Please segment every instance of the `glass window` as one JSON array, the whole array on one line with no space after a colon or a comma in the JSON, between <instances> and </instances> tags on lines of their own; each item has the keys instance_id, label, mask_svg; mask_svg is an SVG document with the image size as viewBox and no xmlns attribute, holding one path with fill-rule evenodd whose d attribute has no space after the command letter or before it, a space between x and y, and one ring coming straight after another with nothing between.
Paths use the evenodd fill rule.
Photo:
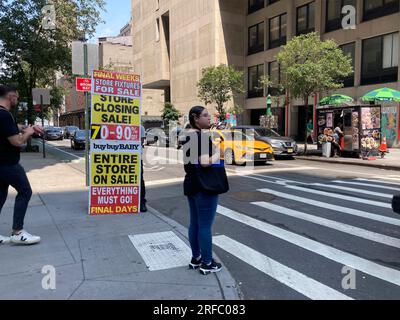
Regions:
<instances>
[{"instance_id":1,"label":"glass window","mask_svg":"<svg viewBox=\"0 0 400 320\"><path fill-rule=\"evenodd\" d=\"M364 13L363 20L366 21L384 16L392 14L399 12L400 0L364 0Z\"/></svg>"},{"instance_id":2,"label":"glass window","mask_svg":"<svg viewBox=\"0 0 400 320\"><path fill-rule=\"evenodd\" d=\"M265 65L262 64L248 68L248 97L251 98L258 97L262 97L263 95L263 88L260 88L260 86L259 81L262 75L264 75L264 66Z\"/></svg>"},{"instance_id":3,"label":"glass window","mask_svg":"<svg viewBox=\"0 0 400 320\"><path fill-rule=\"evenodd\" d=\"M392 34L384 36L383 43L383 69L388 68L397 67L398 65L398 50L399 46L398 37L398 33L394 33L396 34Z\"/></svg>"},{"instance_id":4,"label":"glass window","mask_svg":"<svg viewBox=\"0 0 400 320\"><path fill-rule=\"evenodd\" d=\"M286 14L284 14L270 19L269 22L269 48L271 49L286 44Z\"/></svg>"},{"instance_id":5,"label":"glass window","mask_svg":"<svg viewBox=\"0 0 400 320\"><path fill-rule=\"evenodd\" d=\"M299 35L309 33L314 31L315 29L315 4L316 3L312 2L304 6L300 7L297 8L297 35Z\"/></svg>"},{"instance_id":6,"label":"glass window","mask_svg":"<svg viewBox=\"0 0 400 320\"><path fill-rule=\"evenodd\" d=\"M326 24L326 32L328 32L340 29L342 26L342 20L344 16L342 12L343 7L350 5L356 8L356 0L327 0Z\"/></svg>"},{"instance_id":7,"label":"glass window","mask_svg":"<svg viewBox=\"0 0 400 320\"><path fill-rule=\"evenodd\" d=\"M277 86L280 82L279 71L279 65L277 61L275 61L269 63L269 78L272 83L273 86Z\"/></svg>"},{"instance_id":8,"label":"glass window","mask_svg":"<svg viewBox=\"0 0 400 320\"><path fill-rule=\"evenodd\" d=\"M354 70L355 64L355 42L347 44L341 46L340 48L342 49L343 53L351 57L352 61L353 70ZM354 71L353 74L349 76L344 79L343 80L344 87L353 87L354 85Z\"/></svg>"},{"instance_id":9,"label":"glass window","mask_svg":"<svg viewBox=\"0 0 400 320\"><path fill-rule=\"evenodd\" d=\"M264 24L263 22L249 28L249 43L248 54L252 54L264 51Z\"/></svg>"},{"instance_id":10,"label":"glass window","mask_svg":"<svg viewBox=\"0 0 400 320\"><path fill-rule=\"evenodd\" d=\"M398 75L398 67L399 33L394 33L392 34L386 35L364 40L363 43L362 54L362 67L361 84L373 84L391 82L396 82Z\"/></svg>"},{"instance_id":11,"label":"glass window","mask_svg":"<svg viewBox=\"0 0 400 320\"><path fill-rule=\"evenodd\" d=\"M366 73L371 73L379 69L381 69L382 65L381 39L381 37L378 37L370 39L364 41L363 48L363 71Z\"/></svg>"},{"instance_id":12,"label":"glass window","mask_svg":"<svg viewBox=\"0 0 400 320\"><path fill-rule=\"evenodd\" d=\"M279 40L280 36L280 30L279 32L280 26L280 18L279 16L271 19L270 20L270 40L271 42L277 40Z\"/></svg>"},{"instance_id":13,"label":"glass window","mask_svg":"<svg viewBox=\"0 0 400 320\"><path fill-rule=\"evenodd\" d=\"M383 0L365 0L364 3L364 9L365 11L369 11L383 6Z\"/></svg>"},{"instance_id":14,"label":"glass window","mask_svg":"<svg viewBox=\"0 0 400 320\"><path fill-rule=\"evenodd\" d=\"M250 14L259 10L263 8L264 8L264 0L249 0L248 3L248 13Z\"/></svg>"}]
</instances>

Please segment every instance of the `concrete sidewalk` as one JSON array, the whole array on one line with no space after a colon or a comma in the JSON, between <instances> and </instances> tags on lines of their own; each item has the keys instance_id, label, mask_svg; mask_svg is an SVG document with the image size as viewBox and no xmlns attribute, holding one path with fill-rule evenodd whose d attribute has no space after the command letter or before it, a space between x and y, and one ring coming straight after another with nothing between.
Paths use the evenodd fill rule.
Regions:
<instances>
[{"instance_id":1,"label":"concrete sidewalk","mask_svg":"<svg viewBox=\"0 0 400 320\"><path fill-rule=\"evenodd\" d=\"M177 299L234 300L241 298L234 280L226 269L215 275L203 276L197 271L189 270L185 260L184 265L152 272L128 236L134 236L157 233L171 232L189 248L186 229L152 209L146 214L123 216L87 216L88 196L83 173L66 164L58 162L50 156L46 159L42 159L40 154L23 154L22 164L26 169L34 192L25 221L27 231L42 237L42 243L30 247L10 245L0 245L0 299L92 299L173 300ZM10 196L0 216L0 234L8 236L12 223L12 212L15 193L10 187ZM45 276L42 272L44 266L53 266L56 271L56 290L44 290L41 284ZM168 243L164 252L164 256L169 254Z\"/></svg>"},{"instance_id":2,"label":"concrete sidewalk","mask_svg":"<svg viewBox=\"0 0 400 320\"><path fill-rule=\"evenodd\" d=\"M365 160L358 158L343 157L337 158L326 158L322 157L322 151L318 151L316 145L308 145L308 150L306 155L302 155L296 156L297 159L322 162L328 163L363 166L371 167L389 170L393 170L400 171L400 149L389 149L389 154L388 152L382 160L379 156L376 160ZM304 149L304 144L299 144L299 148L302 153Z\"/></svg>"}]
</instances>

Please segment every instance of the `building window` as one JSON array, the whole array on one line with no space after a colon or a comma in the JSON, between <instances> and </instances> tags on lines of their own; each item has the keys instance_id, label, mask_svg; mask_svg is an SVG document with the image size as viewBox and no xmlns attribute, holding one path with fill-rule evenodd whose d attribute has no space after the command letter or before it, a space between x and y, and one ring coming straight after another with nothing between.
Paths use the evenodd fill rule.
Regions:
<instances>
[{"instance_id":1,"label":"building window","mask_svg":"<svg viewBox=\"0 0 400 320\"><path fill-rule=\"evenodd\" d=\"M261 64L260 65L254 66L248 68L248 98L264 97L263 96L263 88L260 88L260 84L259 82L260 78L264 75L264 66L265 65Z\"/></svg>"},{"instance_id":2,"label":"building window","mask_svg":"<svg viewBox=\"0 0 400 320\"><path fill-rule=\"evenodd\" d=\"M326 32L328 32L333 31L342 28L342 20L344 16L342 12L343 7L348 5L352 6L356 8L356 0L327 0L326 15Z\"/></svg>"},{"instance_id":3,"label":"building window","mask_svg":"<svg viewBox=\"0 0 400 320\"><path fill-rule=\"evenodd\" d=\"M364 8L363 21L367 21L370 20L395 13L400 11L399 10L400 0L364 0Z\"/></svg>"},{"instance_id":4,"label":"building window","mask_svg":"<svg viewBox=\"0 0 400 320\"><path fill-rule=\"evenodd\" d=\"M363 85L384 83L391 82L397 82L398 76L399 43L399 33L395 33L368 39L363 41L362 52L362 65L361 84Z\"/></svg>"},{"instance_id":5,"label":"building window","mask_svg":"<svg viewBox=\"0 0 400 320\"><path fill-rule=\"evenodd\" d=\"M279 1L280 0L268 0L268 4L270 5Z\"/></svg>"},{"instance_id":6,"label":"building window","mask_svg":"<svg viewBox=\"0 0 400 320\"><path fill-rule=\"evenodd\" d=\"M272 96L276 96L279 94L278 85L281 84L282 76L282 71L277 61L273 61L268 63L268 77L271 83L272 83L270 87L268 89L268 93Z\"/></svg>"},{"instance_id":7,"label":"building window","mask_svg":"<svg viewBox=\"0 0 400 320\"><path fill-rule=\"evenodd\" d=\"M296 34L298 35L310 33L315 31L315 4L316 3L312 2L308 4L297 8L297 25Z\"/></svg>"},{"instance_id":8,"label":"building window","mask_svg":"<svg viewBox=\"0 0 400 320\"><path fill-rule=\"evenodd\" d=\"M264 0L248 0L248 13L250 14L255 12L259 10L264 8Z\"/></svg>"},{"instance_id":9,"label":"building window","mask_svg":"<svg viewBox=\"0 0 400 320\"><path fill-rule=\"evenodd\" d=\"M286 13L281 15L273 18L269 20L269 47L270 49L278 47L286 44L286 37L287 17Z\"/></svg>"},{"instance_id":10,"label":"building window","mask_svg":"<svg viewBox=\"0 0 400 320\"><path fill-rule=\"evenodd\" d=\"M352 66L354 71L355 66L355 44L354 42L352 43L346 44L339 47L342 49L343 53L351 57L352 61ZM354 72L351 75L343 79L343 83L344 87L353 87L354 85Z\"/></svg>"},{"instance_id":11,"label":"building window","mask_svg":"<svg viewBox=\"0 0 400 320\"><path fill-rule=\"evenodd\" d=\"M248 34L249 39L248 54L253 54L264 51L264 24L263 22L249 28L249 36Z\"/></svg>"}]
</instances>

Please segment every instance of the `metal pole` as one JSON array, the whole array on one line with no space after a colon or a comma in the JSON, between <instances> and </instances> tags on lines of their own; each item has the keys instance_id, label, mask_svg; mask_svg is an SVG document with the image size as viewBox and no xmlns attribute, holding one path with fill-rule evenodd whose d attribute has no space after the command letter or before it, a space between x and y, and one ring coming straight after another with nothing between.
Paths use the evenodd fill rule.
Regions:
<instances>
[{"instance_id":1,"label":"metal pole","mask_svg":"<svg viewBox=\"0 0 400 320\"><path fill-rule=\"evenodd\" d=\"M44 120L43 103L43 97L44 96L40 95L40 101L42 117L42 127L44 127ZM43 149L42 147L43 151L43 158L46 158L45 145L45 137L43 134Z\"/></svg>"},{"instance_id":2,"label":"metal pole","mask_svg":"<svg viewBox=\"0 0 400 320\"><path fill-rule=\"evenodd\" d=\"M89 97L89 93L85 91L85 145L86 175L86 186L90 186L89 171L89 142L90 122ZM83 44L84 54L84 74L86 78L88 75L88 55L87 44L85 43Z\"/></svg>"}]
</instances>

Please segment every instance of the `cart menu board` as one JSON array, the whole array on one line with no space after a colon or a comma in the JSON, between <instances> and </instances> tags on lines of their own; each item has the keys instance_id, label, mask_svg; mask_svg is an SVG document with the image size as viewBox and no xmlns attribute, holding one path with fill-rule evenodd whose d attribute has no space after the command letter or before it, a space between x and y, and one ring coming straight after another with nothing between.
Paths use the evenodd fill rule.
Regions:
<instances>
[{"instance_id":1,"label":"cart menu board","mask_svg":"<svg viewBox=\"0 0 400 320\"><path fill-rule=\"evenodd\" d=\"M359 123L360 119L359 118L359 114L357 111L353 111L352 114L352 126L353 140L352 142L353 146L353 150L359 150L360 148L360 140Z\"/></svg>"},{"instance_id":2,"label":"cart menu board","mask_svg":"<svg viewBox=\"0 0 400 320\"><path fill-rule=\"evenodd\" d=\"M362 107L361 110L361 122L362 136L365 137L374 137L376 141L377 140L380 140L381 124L381 108L379 107Z\"/></svg>"},{"instance_id":3,"label":"cart menu board","mask_svg":"<svg viewBox=\"0 0 400 320\"><path fill-rule=\"evenodd\" d=\"M141 139L140 134L141 112L141 88L140 75L128 74L105 71L94 71L92 81L92 99L90 157L90 182L89 215L112 214L133 214L139 212L140 202Z\"/></svg>"}]
</instances>

